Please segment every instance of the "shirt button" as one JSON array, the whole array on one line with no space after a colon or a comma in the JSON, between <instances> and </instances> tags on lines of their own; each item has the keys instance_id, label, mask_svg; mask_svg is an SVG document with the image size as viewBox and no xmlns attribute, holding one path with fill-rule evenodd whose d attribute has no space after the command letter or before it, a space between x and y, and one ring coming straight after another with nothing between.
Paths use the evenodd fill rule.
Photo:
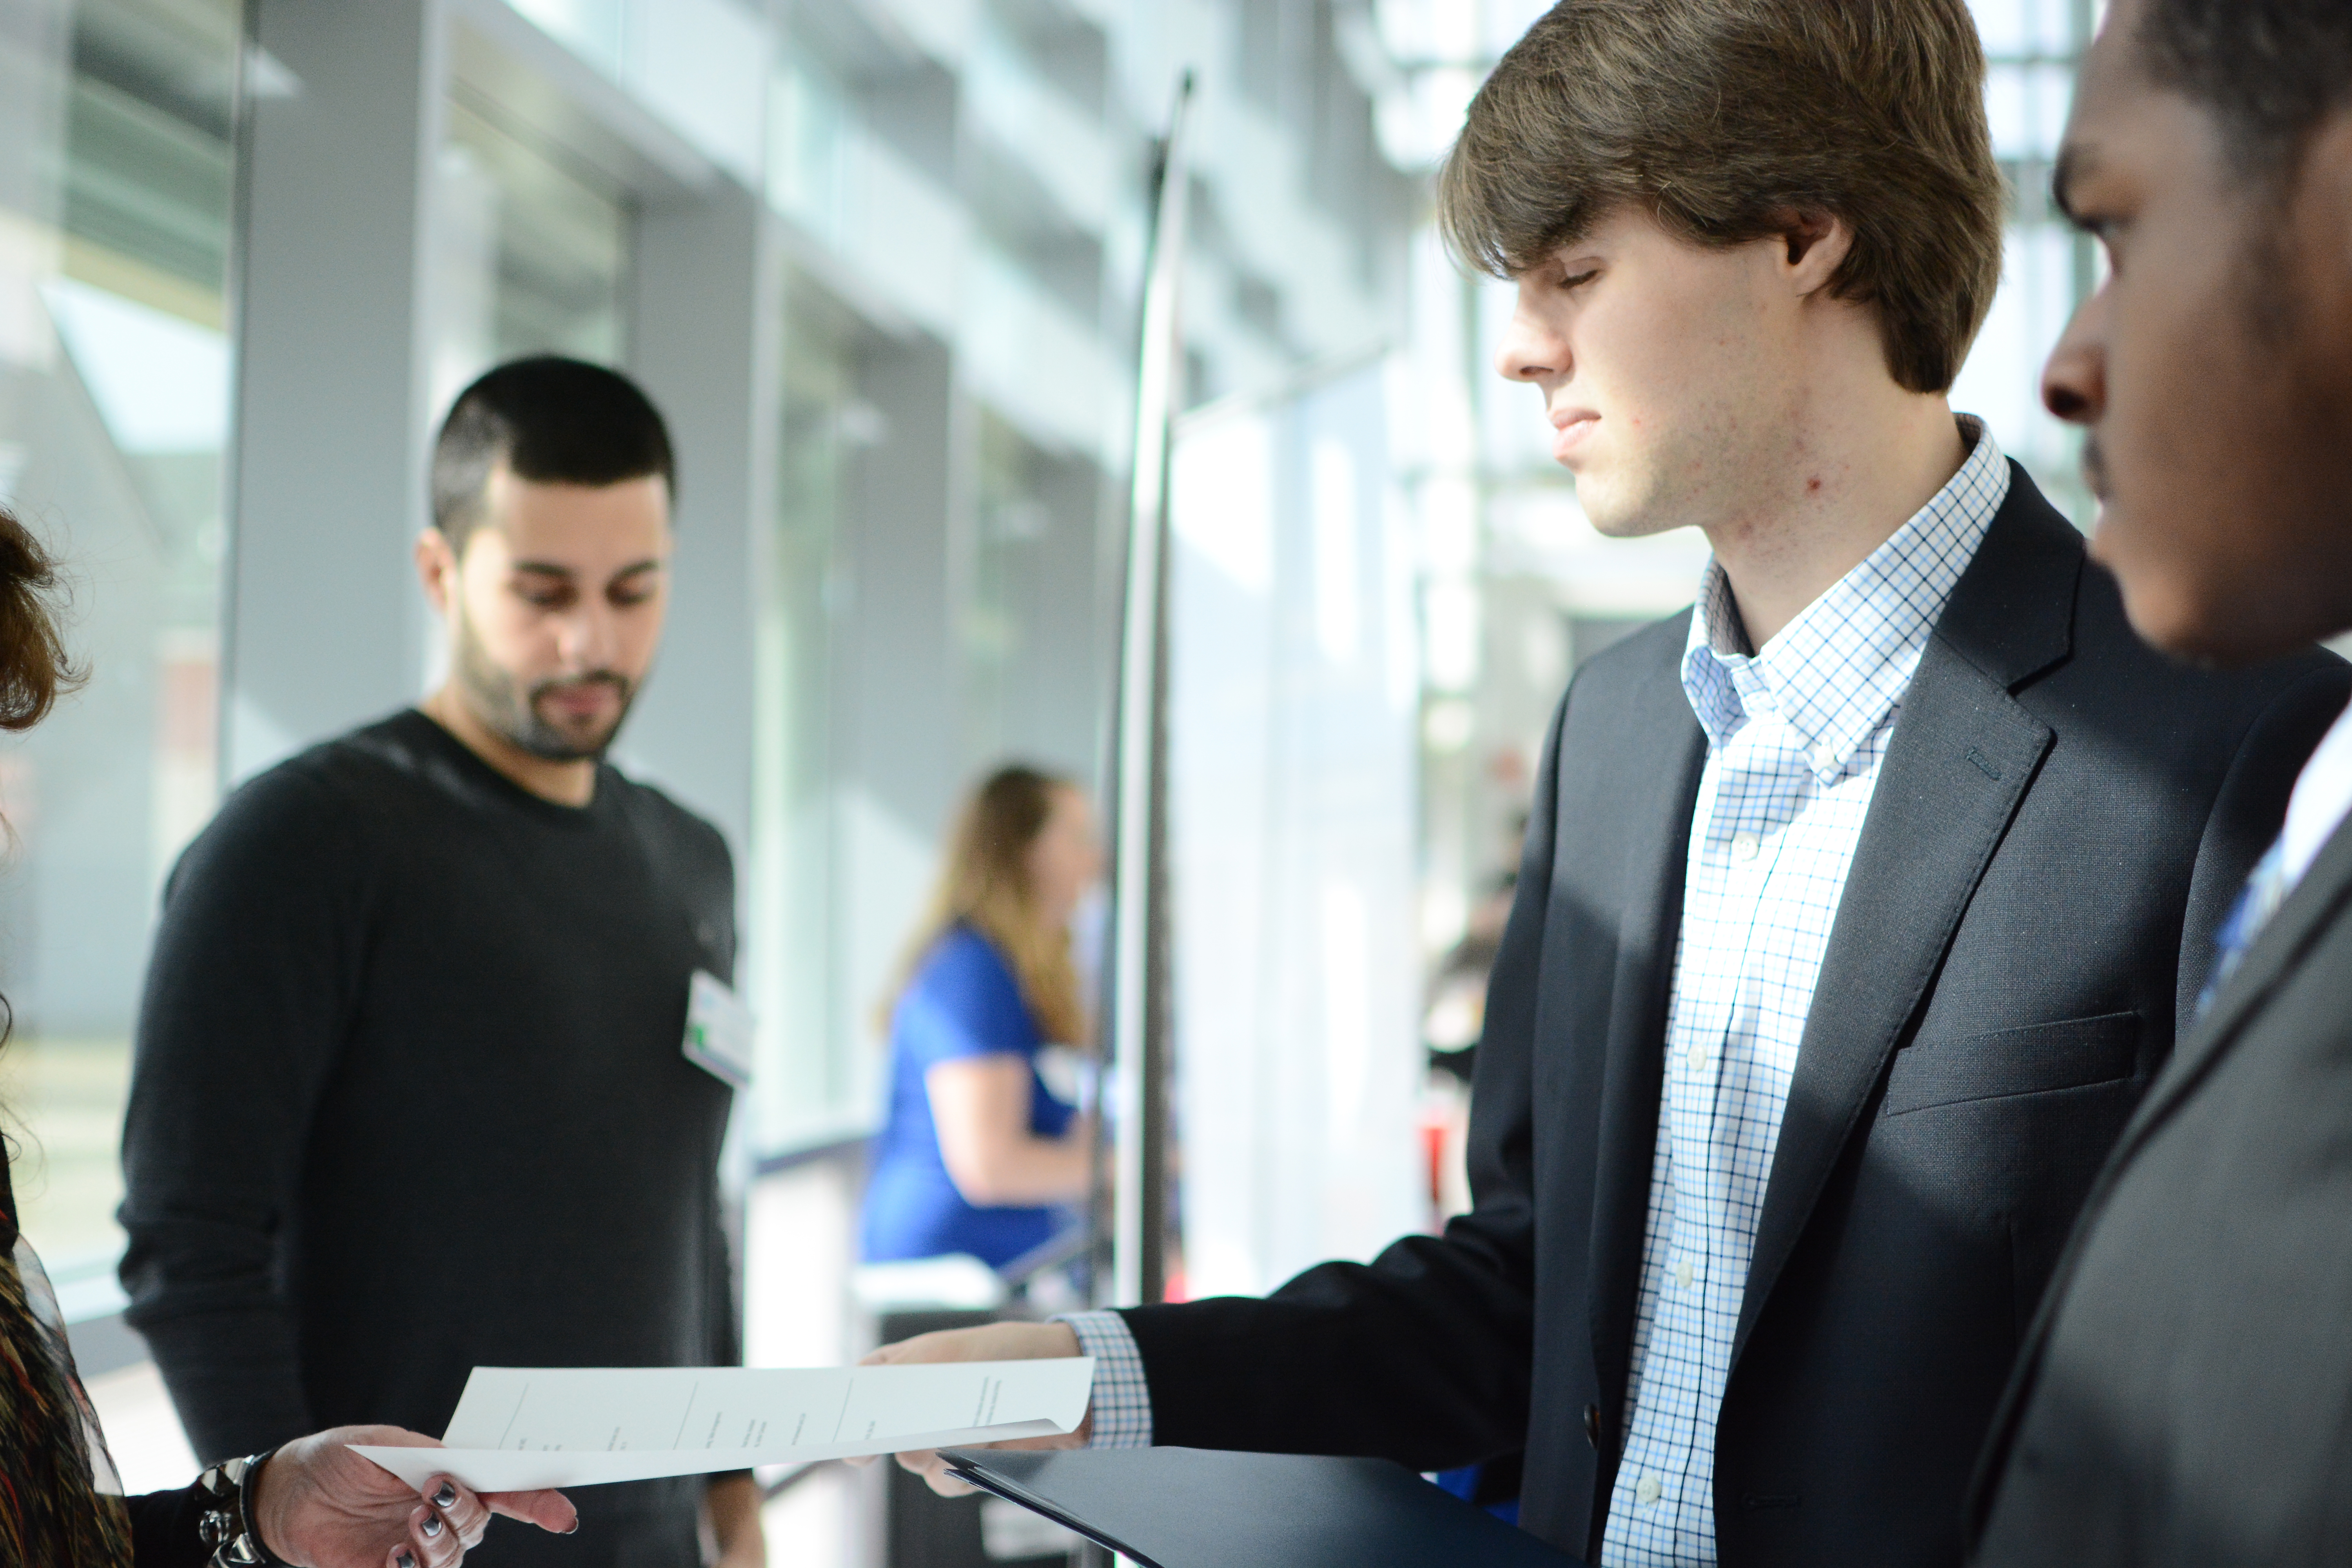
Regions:
<instances>
[{"instance_id":1,"label":"shirt button","mask_svg":"<svg viewBox=\"0 0 2352 1568\"><path fill-rule=\"evenodd\" d=\"M1751 861L1757 857L1760 847L1760 839L1755 834L1742 833L1735 836L1731 842L1731 852L1734 859L1740 862Z\"/></svg>"},{"instance_id":2,"label":"shirt button","mask_svg":"<svg viewBox=\"0 0 2352 1568\"><path fill-rule=\"evenodd\" d=\"M1644 1478L1638 1484L1636 1490L1637 1501L1643 1505L1652 1504L1658 1500L1662 1491L1661 1482L1653 1478Z\"/></svg>"},{"instance_id":3,"label":"shirt button","mask_svg":"<svg viewBox=\"0 0 2352 1568\"><path fill-rule=\"evenodd\" d=\"M1686 1289L1691 1286L1694 1277L1694 1269L1692 1264L1686 1259L1675 1265L1675 1276L1678 1285Z\"/></svg>"},{"instance_id":4,"label":"shirt button","mask_svg":"<svg viewBox=\"0 0 2352 1568\"><path fill-rule=\"evenodd\" d=\"M1829 772L1836 766L1839 760L1835 752L1824 746L1813 753L1812 760L1815 770L1819 772Z\"/></svg>"},{"instance_id":5,"label":"shirt button","mask_svg":"<svg viewBox=\"0 0 2352 1568\"><path fill-rule=\"evenodd\" d=\"M1703 1068L1706 1062L1706 1053L1702 1046L1695 1044L1689 1047L1686 1053L1686 1065L1691 1071L1696 1072Z\"/></svg>"}]
</instances>

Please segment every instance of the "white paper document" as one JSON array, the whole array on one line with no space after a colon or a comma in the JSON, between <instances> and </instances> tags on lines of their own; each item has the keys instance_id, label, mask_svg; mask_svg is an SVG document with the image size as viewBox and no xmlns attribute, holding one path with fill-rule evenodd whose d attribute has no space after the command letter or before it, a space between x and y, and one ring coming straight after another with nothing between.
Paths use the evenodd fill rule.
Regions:
<instances>
[{"instance_id":1,"label":"white paper document","mask_svg":"<svg viewBox=\"0 0 2352 1568\"><path fill-rule=\"evenodd\" d=\"M474 1369L439 1448L354 1446L354 1450L412 1485L449 1474L479 1492L625 1481L1066 1434L1083 1421L1090 1394L1094 1362L1080 1357L1000 1363L962 1363L810 1370L719 1369Z\"/></svg>"}]
</instances>

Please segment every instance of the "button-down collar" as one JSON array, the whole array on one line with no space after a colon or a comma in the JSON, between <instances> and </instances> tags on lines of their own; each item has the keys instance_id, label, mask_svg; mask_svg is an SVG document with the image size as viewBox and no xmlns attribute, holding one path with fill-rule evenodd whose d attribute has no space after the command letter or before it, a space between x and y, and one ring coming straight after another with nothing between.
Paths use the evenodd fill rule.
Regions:
<instances>
[{"instance_id":1,"label":"button-down collar","mask_svg":"<svg viewBox=\"0 0 2352 1568\"><path fill-rule=\"evenodd\" d=\"M1682 665L1684 689L1711 746L1720 746L1753 715L1777 713L1801 739L1819 782L1836 779L1899 700L1951 592L2009 492L2010 466L1981 422L1960 415L1958 427L1972 449L1954 478L1888 540L1818 598L1759 652L1750 653L1727 578L1712 558L1706 570Z\"/></svg>"}]
</instances>

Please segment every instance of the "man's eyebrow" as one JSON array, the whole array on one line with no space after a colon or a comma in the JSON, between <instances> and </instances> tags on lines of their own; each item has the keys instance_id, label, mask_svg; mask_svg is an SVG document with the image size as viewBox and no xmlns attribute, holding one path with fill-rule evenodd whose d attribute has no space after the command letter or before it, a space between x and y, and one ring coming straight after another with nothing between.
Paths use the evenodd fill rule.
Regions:
<instances>
[{"instance_id":1,"label":"man's eyebrow","mask_svg":"<svg viewBox=\"0 0 2352 1568\"><path fill-rule=\"evenodd\" d=\"M511 563L509 570L514 573L552 576L569 579L576 578L579 574L573 567L558 563L523 560ZM617 581L660 570L665 563L659 558L647 558L625 566L614 574L612 580Z\"/></svg>"}]
</instances>

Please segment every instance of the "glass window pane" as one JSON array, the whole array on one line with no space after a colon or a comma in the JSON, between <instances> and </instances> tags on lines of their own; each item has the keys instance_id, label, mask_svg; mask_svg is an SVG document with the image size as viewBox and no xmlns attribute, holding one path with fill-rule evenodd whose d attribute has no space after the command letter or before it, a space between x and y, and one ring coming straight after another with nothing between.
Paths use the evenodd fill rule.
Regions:
<instances>
[{"instance_id":1,"label":"glass window pane","mask_svg":"<svg viewBox=\"0 0 2352 1568\"><path fill-rule=\"evenodd\" d=\"M477 375L495 363L526 353L556 353L603 363L618 363L625 345L625 298L631 237L630 207L624 195L583 163L509 130L492 118L492 110L463 100L451 102L437 184L436 285L433 401L437 412Z\"/></svg>"},{"instance_id":2,"label":"glass window pane","mask_svg":"<svg viewBox=\"0 0 2352 1568\"><path fill-rule=\"evenodd\" d=\"M16 7L0 43L10 154L0 187L0 493L64 554L74 593L68 640L89 671L89 684L30 736L0 743L0 802L16 840L0 881L0 987L14 1008L14 1036L0 1057L0 1102L23 1132L15 1175L26 1232L49 1260L73 1316L111 1306L120 1122L142 973L162 879L216 803L216 678L223 542L222 458L229 418L230 349L223 331L231 198L230 95L240 31L236 0L84 0Z\"/></svg>"}]
</instances>

